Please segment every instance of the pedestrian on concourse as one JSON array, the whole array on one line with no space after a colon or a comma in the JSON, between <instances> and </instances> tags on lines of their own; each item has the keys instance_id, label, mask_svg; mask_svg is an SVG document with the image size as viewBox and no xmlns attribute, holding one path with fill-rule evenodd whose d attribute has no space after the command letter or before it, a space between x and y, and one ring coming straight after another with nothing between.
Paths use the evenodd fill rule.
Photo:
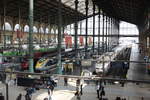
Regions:
<instances>
[{"instance_id":1,"label":"pedestrian on concourse","mask_svg":"<svg viewBox=\"0 0 150 100\"><path fill-rule=\"evenodd\" d=\"M121 100L121 98L120 97L116 97L116 100Z\"/></svg>"},{"instance_id":2,"label":"pedestrian on concourse","mask_svg":"<svg viewBox=\"0 0 150 100\"><path fill-rule=\"evenodd\" d=\"M101 88L102 89L100 95L100 97L101 95L100 100L102 100L102 96L105 96L105 93L103 85Z\"/></svg>"},{"instance_id":3,"label":"pedestrian on concourse","mask_svg":"<svg viewBox=\"0 0 150 100\"><path fill-rule=\"evenodd\" d=\"M48 90L52 96L54 88L54 87L55 86L51 85L48 87Z\"/></svg>"},{"instance_id":4,"label":"pedestrian on concourse","mask_svg":"<svg viewBox=\"0 0 150 100\"><path fill-rule=\"evenodd\" d=\"M26 92L25 99L26 100L31 100L31 98L29 94L27 93Z\"/></svg>"},{"instance_id":5,"label":"pedestrian on concourse","mask_svg":"<svg viewBox=\"0 0 150 100\"><path fill-rule=\"evenodd\" d=\"M68 85L68 81L67 77L64 77L64 86L67 86Z\"/></svg>"},{"instance_id":6,"label":"pedestrian on concourse","mask_svg":"<svg viewBox=\"0 0 150 100\"><path fill-rule=\"evenodd\" d=\"M22 94L20 93L16 100L21 100L22 96Z\"/></svg>"},{"instance_id":7,"label":"pedestrian on concourse","mask_svg":"<svg viewBox=\"0 0 150 100\"><path fill-rule=\"evenodd\" d=\"M48 100L52 100L51 99L52 92L50 88L48 88Z\"/></svg>"},{"instance_id":8,"label":"pedestrian on concourse","mask_svg":"<svg viewBox=\"0 0 150 100\"><path fill-rule=\"evenodd\" d=\"M83 85L81 83L80 88L81 91L80 92L81 96L83 93Z\"/></svg>"},{"instance_id":9,"label":"pedestrian on concourse","mask_svg":"<svg viewBox=\"0 0 150 100\"><path fill-rule=\"evenodd\" d=\"M97 84L97 98L99 98L100 90L100 86L101 85Z\"/></svg>"},{"instance_id":10,"label":"pedestrian on concourse","mask_svg":"<svg viewBox=\"0 0 150 100\"><path fill-rule=\"evenodd\" d=\"M0 100L4 100L4 97L2 93L0 91Z\"/></svg>"}]
</instances>

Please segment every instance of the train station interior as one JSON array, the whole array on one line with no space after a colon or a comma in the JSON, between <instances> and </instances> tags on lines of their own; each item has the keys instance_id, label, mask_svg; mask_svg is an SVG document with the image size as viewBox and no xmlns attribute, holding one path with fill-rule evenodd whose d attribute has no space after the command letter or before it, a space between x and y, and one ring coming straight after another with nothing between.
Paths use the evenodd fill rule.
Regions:
<instances>
[{"instance_id":1,"label":"train station interior","mask_svg":"<svg viewBox=\"0 0 150 100\"><path fill-rule=\"evenodd\" d=\"M0 78L0 100L76 100L150 100L150 0L1 0L0 3Z\"/></svg>"}]
</instances>

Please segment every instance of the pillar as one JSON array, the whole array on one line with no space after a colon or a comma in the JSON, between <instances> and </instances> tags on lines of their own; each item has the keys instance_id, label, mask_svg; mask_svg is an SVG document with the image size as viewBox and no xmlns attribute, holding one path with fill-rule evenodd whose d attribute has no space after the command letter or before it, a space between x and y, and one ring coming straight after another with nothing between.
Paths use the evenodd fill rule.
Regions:
<instances>
[{"instance_id":1,"label":"pillar","mask_svg":"<svg viewBox=\"0 0 150 100\"><path fill-rule=\"evenodd\" d=\"M21 24L20 26L21 22L20 23L21 19L21 10L19 5L19 12L18 13L19 19L18 23L19 21L18 25L19 23L19 33L16 34L19 34L19 38L18 36L19 40L19 54L21 51L21 36L20 38L21 34L20 36L21 32ZM14 31L14 28L13 29Z\"/></svg>"},{"instance_id":2,"label":"pillar","mask_svg":"<svg viewBox=\"0 0 150 100\"><path fill-rule=\"evenodd\" d=\"M106 24L106 28L105 26L106 30L105 37L106 45L105 43L106 47L105 49L107 50L105 50L107 53L108 49L108 39L107 41L108 37L107 38L108 30L108 16L106 16L106 22L105 20Z\"/></svg>"},{"instance_id":3,"label":"pillar","mask_svg":"<svg viewBox=\"0 0 150 100\"><path fill-rule=\"evenodd\" d=\"M118 45L119 43L120 34L119 33L120 33L119 30L120 30L119 25L119 20L117 20L117 25L118 29Z\"/></svg>"},{"instance_id":4,"label":"pillar","mask_svg":"<svg viewBox=\"0 0 150 100\"><path fill-rule=\"evenodd\" d=\"M110 17L108 17L108 51L110 51Z\"/></svg>"},{"instance_id":5,"label":"pillar","mask_svg":"<svg viewBox=\"0 0 150 100\"><path fill-rule=\"evenodd\" d=\"M105 26L104 22L105 18L104 20L104 11L103 14L103 21L102 34L102 50L104 54L104 24Z\"/></svg>"},{"instance_id":6,"label":"pillar","mask_svg":"<svg viewBox=\"0 0 150 100\"><path fill-rule=\"evenodd\" d=\"M42 34L40 30L41 26L41 16L40 18L40 24L39 22L40 26L39 24L39 29L40 41L40 46L41 48L42 38Z\"/></svg>"},{"instance_id":7,"label":"pillar","mask_svg":"<svg viewBox=\"0 0 150 100\"><path fill-rule=\"evenodd\" d=\"M85 7L86 11L86 22L85 33L86 31L85 40L85 58L87 58L87 54L88 44L87 38L88 40L88 7L89 1L87 0L85 0L85 4L86 8Z\"/></svg>"},{"instance_id":8,"label":"pillar","mask_svg":"<svg viewBox=\"0 0 150 100\"><path fill-rule=\"evenodd\" d=\"M80 36L82 33L82 21L80 21Z\"/></svg>"},{"instance_id":9,"label":"pillar","mask_svg":"<svg viewBox=\"0 0 150 100\"><path fill-rule=\"evenodd\" d=\"M33 62L33 52L34 54L33 49L33 19L34 15L33 17L33 12L34 8L33 10L34 0L30 0L29 3L29 70L30 72L34 72L33 65L34 65Z\"/></svg>"},{"instance_id":10,"label":"pillar","mask_svg":"<svg viewBox=\"0 0 150 100\"><path fill-rule=\"evenodd\" d=\"M111 43L111 47L112 49L113 37L113 18L111 18L111 41L110 45Z\"/></svg>"},{"instance_id":11,"label":"pillar","mask_svg":"<svg viewBox=\"0 0 150 100\"><path fill-rule=\"evenodd\" d=\"M93 2L93 54L95 50L95 4Z\"/></svg>"},{"instance_id":12,"label":"pillar","mask_svg":"<svg viewBox=\"0 0 150 100\"><path fill-rule=\"evenodd\" d=\"M98 19L98 55L100 55L100 9L99 7L99 11L98 14L99 12Z\"/></svg>"},{"instance_id":13,"label":"pillar","mask_svg":"<svg viewBox=\"0 0 150 100\"><path fill-rule=\"evenodd\" d=\"M149 33L150 34L150 7L148 9L148 18L149 28L148 26ZM148 52L149 55L148 55L150 58L150 35L149 35L149 54Z\"/></svg>"},{"instance_id":14,"label":"pillar","mask_svg":"<svg viewBox=\"0 0 150 100\"><path fill-rule=\"evenodd\" d=\"M75 7L76 15L74 27L75 29L75 57L77 60L78 50L78 44L77 46L78 42L77 44L78 40L78 2L79 4L78 0L75 0Z\"/></svg>"},{"instance_id":15,"label":"pillar","mask_svg":"<svg viewBox=\"0 0 150 100\"><path fill-rule=\"evenodd\" d=\"M4 12L3 23L4 27L3 34L3 43L5 49L6 47L6 38L5 34L6 36L5 32L6 34L5 29L5 23L6 11L6 1L4 0L4 10L3 8ZM3 27L2 26L2 28L3 28Z\"/></svg>"},{"instance_id":16,"label":"pillar","mask_svg":"<svg viewBox=\"0 0 150 100\"><path fill-rule=\"evenodd\" d=\"M61 65L62 67L61 60L61 49L62 35L62 12L61 5L62 7L61 0L59 0L58 7L58 43L57 47L58 53L57 57L58 57L57 69L57 73L60 74L61 72Z\"/></svg>"},{"instance_id":17,"label":"pillar","mask_svg":"<svg viewBox=\"0 0 150 100\"><path fill-rule=\"evenodd\" d=\"M112 18L110 18L110 41L109 46L110 44L110 51L112 47Z\"/></svg>"},{"instance_id":18,"label":"pillar","mask_svg":"<svg viewBox=\"0 0 150 100\"><path fill-rule=\"evenodd\" d=\"M50 37L51 28L50 21L50 17L49 15L48 21L49 25L48 26L49 31L47 35L48 39L47 37L48 45L49 47Z\"/></svg>"},{"instance_id":19,"label":"pillar","mask_svg":"<svg viewBox=\"0 0 150 100\"><path fill-rule=\"evenodd\" d=\"M148 26L149 33L148 34L150 34L150 11L150 7L149 5L148 12L148 18L149 28ZM148 56L150 56L150 39L150 35L149 36L149 50L148 54L149 54Z\"/></svg>"}]
</instances>

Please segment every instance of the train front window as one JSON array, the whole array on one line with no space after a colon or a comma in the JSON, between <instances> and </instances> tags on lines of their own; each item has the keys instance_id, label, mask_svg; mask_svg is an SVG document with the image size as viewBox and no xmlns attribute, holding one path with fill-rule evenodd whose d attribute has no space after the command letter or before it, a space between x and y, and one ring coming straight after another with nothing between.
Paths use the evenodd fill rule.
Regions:
<instances>
[{"instance_id":1,"label":"train front window","mask_svg":"<svg viewBox=\"0 0 150 100\"><path fill-rule=\"evenodd\" d=\"M49 60L45 66L49 66L52 65L52 60Z\"/></svg>"},{"instance_id":2,"label":"train front window","mask_svg":"<svg viewBox=\"0 0 150 100\"><path fill-rule=\"evenodd\" d=\"M46 59L44 58L42 59L40 59L39 62L40 63L44 62Z\"/></svg>"}]
</instances>

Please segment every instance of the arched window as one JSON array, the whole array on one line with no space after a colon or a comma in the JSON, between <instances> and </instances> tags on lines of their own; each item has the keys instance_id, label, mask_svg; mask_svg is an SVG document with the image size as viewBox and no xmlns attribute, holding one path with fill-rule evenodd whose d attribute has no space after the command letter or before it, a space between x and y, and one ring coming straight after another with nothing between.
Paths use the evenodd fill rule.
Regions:
<instances>
[{"instance_id":1,"label":"arched window","mask_svg":"<svg viewBox=\"0 0 150 100\"><path fill-rule=\"evenodd\" d=\"M51 29L51 34L54 34L54 29Z\"/></svg>"},{"instance_id":2,"label":"arched window","mask_svg":"<svg viewBox=\"0 0 150 100\"><path fill-rule=\"evenodd\" d=\"M56 34L58 34L58 29L56 29Z\"/></svg>"},{"instance_id":3,"label":"arched window","mask_svg":"<svg viewBox=\"0 0 150 100\"><path fill-rule=\"evenodd\" d=\"M29 27L30 26L26 25L24 27L24 32L29 32Z\"/></svg>"},{"instance_id":4,"label":"arched window","mask_svg":"<svg viewBox=\"0 0 150 100\"><path fill-rule=\"evenodd\" d=\"M133 24L132 24L122 21L120 24L120 34L123 35L121 34L126 35L133 34L134 35L138 35L139 34L138 31L137 26Z\"/></svg>"},{"instance_id":5,"label":"arched window","mask_svg":"<svg viewBox=\"0 0 150 100\"><path fill-rule=\"evenodd\" d=\"M5 22L5 30L12 31L12 29L11 25L7 22ZM4 29L4 24L3 26L3 31Z\"/></svg>"},{"instance_id":6,"label":"arched window","mask_svg":"<svg viewBox=\"0 0 150 100\"><path fill-rule=\"evenodd\" d=\"M40 27L39 32L40 33L44 33L44 31L43 27Z\"/></svg>"},{"instance_id":7,"label":"arched window","mask_svg":"<svg viewBox=\"0 0 150 100\"><path fill-rule=\"evenodd\" d=\"M16 31L22 28L21 27L19 24L16 24L14 28L14 31Z\"/></svg>"},{"instance_id":8,"label":"arched window","mask_svg":"<svg viewBox=\"0 0 150 100\"><path fill-rule=\"evenodd\" d=\"M48 34L49 33L49 29L47 28L46 27L45 33Z\"/></svg>"},{"instance_id":9,"label":"arched window","mask_svg":"<svg viewBox=\"0 0 150 100\"><path fill-rule=\"evenodd\" d=\"M36 26L33 26L33 32L36 33L38 32L38 30Z\"/></svg>"}]
</instances>

